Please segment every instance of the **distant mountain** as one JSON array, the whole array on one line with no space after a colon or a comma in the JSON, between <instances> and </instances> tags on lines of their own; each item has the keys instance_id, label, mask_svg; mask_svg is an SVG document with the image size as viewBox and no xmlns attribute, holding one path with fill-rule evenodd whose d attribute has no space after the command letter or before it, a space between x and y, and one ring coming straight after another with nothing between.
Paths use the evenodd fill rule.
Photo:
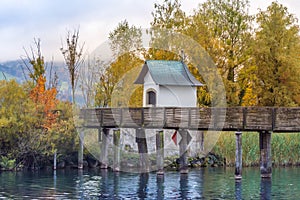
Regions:
<instances>
[{"instance_id":1,"label":"distant mountain","mask_svg":"<svg viewBox=\"0 0 300 200\"><path fill-rule=\"evenodd\" d=\"M27 61L19 60L13 60L15 61L11 61L0 63L0 80L6 80L15 79L17 82L22 83L29 79L29 72L26 66L30 66L31 65ZM49 80L50 78L50 71L52 71L52 77L53 79L53 75L55 71L58 77L58 88L59 94L57 95L61 98L59 99L64 99L69 100L70 96L71 90L69 82L69 76L68 71L63 62L56 62L52 64L52 70L51 67L51 63L46 63L45 68L46 66L46 79Z\"/></svg>"},{"instance_id":2,"label":"distant mountain","mask_svg":"<svg viewBox=\"0 0 300 200\"><path fill-rule=\"evenodd\" d=\"M6 80L15 79L19 82L21 82L26 79L25 78L22 71L21 64L19 64L23 61L8 61L10 62L0 63L0 70L1 76L0 74L0 79L3 80L8 79Z\"/></svg>"},{"instance_id":3,"label":"distant mountain","mask_svg":"<svg viewBox=\"0 0 300 200\"><path fill-rule=\"evenodd\" d=\"M17 77L15 77L2 71L1 73L0 71L0 80L6 80L17 79Z\"/></svg>"},{"instance_id":4,"label":"distant mountain","mask_svg":"<svg viewBox=\"0 0 300 200\"><path fill-rule=\"evenodd\" d=\"M24 60L13 60L15 61L11 61L0 63L0 73L4 73L16 79L17 81L22 82L28 79L29 77L29 71L26 66L30 66L30 65L27 60L23 61ZM68 81L68 72L63 62L57 62L52 64L52 70L51 68L51 63L46 63L45 65L46 71L46 75L50 77L50 69L52 72L56 72L59 77L59 81L62 82ZM46 78L49 79L49 77Z\"/></svg>"}]
</instances>

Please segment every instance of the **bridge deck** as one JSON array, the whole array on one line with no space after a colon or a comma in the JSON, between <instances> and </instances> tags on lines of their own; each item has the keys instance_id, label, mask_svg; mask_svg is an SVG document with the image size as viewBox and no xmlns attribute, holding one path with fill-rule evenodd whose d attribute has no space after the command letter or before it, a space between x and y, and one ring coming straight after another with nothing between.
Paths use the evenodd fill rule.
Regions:
<instances>
[{"instance_id":1,"label":"bridge deck","mask_svg":"<svg viewBox=\"0 0 300 200\"><path fill-rule=\"evenodd\" d=\"M176 129L207 130L240 131L263 131L284 132L300 132L300 107L292 107L288 108L284 107L231 107L226 108L212 107L205 107L197 108L193 107L189 108L184 107L152 107L150 108L102 108L82 109L80 116L84 122L84 126L88 128L98 128L102 127L113 128L139 128L141 127L151 129Z\"/></svg>"}]
</instances>

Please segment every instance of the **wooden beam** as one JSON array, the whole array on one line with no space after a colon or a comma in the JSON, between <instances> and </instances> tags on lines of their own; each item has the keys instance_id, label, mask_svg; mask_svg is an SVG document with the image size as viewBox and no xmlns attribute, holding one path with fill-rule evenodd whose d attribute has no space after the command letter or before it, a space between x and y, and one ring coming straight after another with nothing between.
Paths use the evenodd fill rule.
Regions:
<instances>
[{"instance_id":1,"label":"wooden beam","mask_svg":"<svg viewBox=\"0 0 300 200\"><path fill-rule=\"evenodd\" d=\"M265 131L261 131L260 133L259 131L260 153L260 165L261 177L264 178L271 178L272 174L272 169L271 150L271 132Z\"/></svg>"}]
</instances>

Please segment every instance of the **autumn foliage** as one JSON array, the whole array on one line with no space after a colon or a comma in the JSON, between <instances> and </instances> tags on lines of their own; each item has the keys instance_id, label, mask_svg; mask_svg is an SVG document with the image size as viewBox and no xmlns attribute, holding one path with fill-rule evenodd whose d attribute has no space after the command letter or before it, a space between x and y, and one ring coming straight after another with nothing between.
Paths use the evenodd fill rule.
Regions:
<instances>
[{"instance_id":1,"label":"autumn foliage","mask_svg":"<svg viewBox=\"0 0 300 200\"><path fill-rule=\"evenodd\" d=\"M56 98L57 92L56 88L54 88L46 89L45 85L46 81L45 77L41 75L38 79L36 84L34 88L32 89L30 93L30 97L36 105L36 106L38 113L42 113L43 121L41 125L44 129L45 128L49 129L55 121L56 119L56 113L55 111L58 101Z\"/></svg>"}]
</instances>

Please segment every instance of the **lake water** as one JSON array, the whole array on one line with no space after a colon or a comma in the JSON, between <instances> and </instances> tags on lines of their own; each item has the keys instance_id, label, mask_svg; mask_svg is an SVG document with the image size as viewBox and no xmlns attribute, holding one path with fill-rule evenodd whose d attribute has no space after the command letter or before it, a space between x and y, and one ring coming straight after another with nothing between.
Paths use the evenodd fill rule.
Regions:
<instances>
[{"instance_id":1,"label":"lake water","mask_svg":"<svg viewBox=\"0 0 300 200\"><path fill-rule=\"evenodd\" d=\"M142 174L121 172L115 173L108 170L86 170L82 171L72 170L67 170L31 172L4 172L0 173L0 199L300 199L300 168L273 168L273 176L271 180L265 180L260 178L260 173L258 168L243 168L243 179L240 183L234 180L234 168L205 168L191 170L188 175L181 175L177 172L169 171L165 173L164 177L157 177L156 173Z\"/></svg>"}]
</instances>

